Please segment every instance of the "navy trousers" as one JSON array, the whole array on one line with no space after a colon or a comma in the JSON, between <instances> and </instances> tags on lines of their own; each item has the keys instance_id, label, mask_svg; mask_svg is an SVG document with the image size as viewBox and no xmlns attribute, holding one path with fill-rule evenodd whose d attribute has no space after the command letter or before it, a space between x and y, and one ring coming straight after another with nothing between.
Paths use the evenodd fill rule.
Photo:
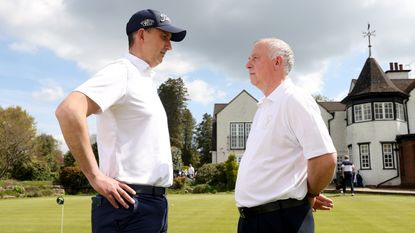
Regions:
<instances>
[{"instance_id":1,"label":"navy trousers","mask_svg":"<svg viewBox=\"0 0 415 233\"><path fill-rule=\"evenodd\" d=\"M344 179L343 190L344 195L346 192L346 187L349 186L351 187L351 193L354 193L353 175L353 173L351 172L344 172L344 177L345 175Z\"/></svg>"},{"instance_id":2,"label":"navy trousers","mask_svg":"<svg viewBox=\"0 0 415 233\"><path fill-rule=\"evenodd\" d=\"M238 227L238 233L314 233L314 221L312 213L312 210L308 204L302 205L290 208L282 209L275 211L261 214L247 218L239 218Z\"/></svg>"},{"instance_id":3,"label":"navy trousers","mask_svg":"<svg viewBox=\"0 0 415 233\"><path fill-rule=\"evenodd\" d=\"M121 206L117 209L112 206L107 199L100 195L98 195L92 198L92 232L95 233L167 233L167 220L168 206L166 198L162 195L142 194L138 194L133 196L135 203L127 209Z\"/></svg>"}]
</instances>

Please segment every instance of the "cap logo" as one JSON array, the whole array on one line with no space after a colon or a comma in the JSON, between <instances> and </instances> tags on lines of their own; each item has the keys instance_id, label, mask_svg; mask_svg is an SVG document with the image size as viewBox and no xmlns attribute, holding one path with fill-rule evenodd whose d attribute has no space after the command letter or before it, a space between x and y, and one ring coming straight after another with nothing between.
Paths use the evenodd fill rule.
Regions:
<instances>
[{"instance_id":1,"label":"cap logo","mask_svg":"<svg viewBox=\"0 0 415 233\"><path fill-rule=\"evenodd\" d=\"M166 15L162 13L160 15L160 22L163 23L167 21L168 23L171 22L170 18Z\"/></svg>"},{"instance_id":2,"label":"cap logo","mask_svg":"<svg viewBox=\"0 0 415 233\"><path fill-rule=\"evenodd\" d=\"M143 27L154 26L152 25L156 22L152 19L146 19L140 22L140 23Z\"/></svg>"}]
</instances>

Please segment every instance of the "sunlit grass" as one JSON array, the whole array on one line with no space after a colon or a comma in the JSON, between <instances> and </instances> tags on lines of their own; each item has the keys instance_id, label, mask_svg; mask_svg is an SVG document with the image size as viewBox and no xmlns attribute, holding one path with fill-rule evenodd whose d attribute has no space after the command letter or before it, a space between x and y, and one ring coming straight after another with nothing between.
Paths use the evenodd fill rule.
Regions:
<instances>
[{"instance_id":1,"label":"sunlit grass","mask_svg":"<svg viewBox=\"0 0 415 233\"><path fill-rule=\"evenodd\" d=\"M415 196L357 194L356 196L330 195L335 202L335 208L331 211L318 211L315 215L317 233L348 232L415 232ZM219 193L217 194L190 194L184 195L172 194L168 195L169 203L169 233L179 233L183 232L194 233L231 233L236 232L238 213L235 206L234 197L232 193L225 194ZM0 200L0 233L24 233L28 232L43 233L60 232L61 206L56 204L56 198L28 198L24 199L18 199ZM90 196L65 196L64 217L64 233L76 233L91 232L90 221Z\"/></svg>"}]
</instances>

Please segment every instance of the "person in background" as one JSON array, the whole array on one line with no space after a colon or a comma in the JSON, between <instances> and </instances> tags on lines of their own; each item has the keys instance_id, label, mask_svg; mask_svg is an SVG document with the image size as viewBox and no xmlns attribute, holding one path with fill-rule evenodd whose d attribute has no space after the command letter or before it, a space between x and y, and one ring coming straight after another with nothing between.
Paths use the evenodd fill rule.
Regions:
<instances>
[{"instance_id":1,"label":"person in background","mask_svg":"<svg viewBox=\"0 0 415 233\"><path fill-rule=\"evenodd\" d=\"M188 174L189 178L192 179L194 178L195 172L194 168L191 163L190 165L189 163Z\"/></svg>"},{"instance_id":2,"label":"person in background","mask_svg":"<svg viewBox=\"0 0 415 233\"><path fill-rule=\"evenodd\" d=\"M153 79L154 73L152 69L161 63L166 53L172 49L171 41L181 41L185 38L186 30L173 26L168 16L156 10L147 9L136 12L130 19L126 26L126 33L128 37L129 51L124 57L111 63L97 73L90 79L70 93L57 108L56 115L66 142L69 148L91 185L99 194L93 198L92 207L92 233L127 232L167 232L167 201L165 197L166 188L172 185L173 174L172 169L172 160L166 114L158 95ZM100 165L98 166L90 145L87 117L94 113L97 117L97 139Z\"/></svg>"},{"instance_id":3,"label":"person in background","mask_svg":"<svg viewBox=\"0 0 415 233\"><path fill-rule=\"evenodd\" d=\"M246 149L240 164L236 184L235 197L240 216L238 224L238 233L314 232L314 222L312 209L329 209L333 207L332 201L320 194L332 179L336 165L336 151L324 122L320 114L319 108L313 97L294 85L288 76L294 62L293 53L288 44L278 38L266 38L256 42L249 56L246 66L248 70L251 83L261 90L264 96L259 102L248 139Z\"/></svg>"},{"instance_id":4,"label":"person in background","mask_svg":"<svg viewBox=\"0 0 415 233\"><path fill-rule=\"evenodd\" d=\"M343 185L343 194L347 193L346 192L346 187L349 186L351 187L351 195L353 196L355 195L354 190L354 172L355 168L353 163L349 160L349 156L345 155L344 157L345 159L342 163L341 168L342 166Z\"/></svg>"}]
</instances>

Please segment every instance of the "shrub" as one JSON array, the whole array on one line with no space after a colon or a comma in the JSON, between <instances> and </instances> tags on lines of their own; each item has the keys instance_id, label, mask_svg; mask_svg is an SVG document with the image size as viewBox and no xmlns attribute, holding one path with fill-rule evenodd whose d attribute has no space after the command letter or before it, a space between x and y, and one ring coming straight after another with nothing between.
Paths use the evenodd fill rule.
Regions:
<instances>
[{"instance_id":1,"label":"shrub","mask_svg":"<svg viewBox=\"0 0 415 233\"><path fill-rule=\"evenodd\" d=\"M80 192L81 190L85 192L90 192L92 189L88 181L81 171L79 167L66 167L61 170L60 177L60 183L68 194L76 194Z\"/></svg>"},{"instance_id":2,"label":"shrub","mask_svg":"<svg viewBox=\"0 0 415 233\"><path fill-rule=\"evenodd\" d=\"M182 189L185 185L186 181L186 177L176 177L175 179L174 177L173 184L171 187L171 189L173 189L177 190Z\"/></svg>"},{"instance_id":3,"label":"shrub","mask_svg":"<svg viewBox=\"0 0 415 233\"><path fill-rule=\"evenodd\" d=\"M198 184L208 184L212 186L219 187L226 185L226 178L225 167L224 163L221 163L217 164L205 164L200 168L199 169L195 178L195 182Z\"/></svg>"},{"instance_id":4,"label":"shrub","mask_svg":"<svg viewBox=\"0 0 415 233\"><path fill-rule=\"evenodd\" d=\"M216 193L216 189L215 191L210 185L206 184L198 184L200 185L196 185L193 189L193 193L210 193L208 192Z\"/></svg>"},{"instance_id":5,"label":"shrub","mask_svg":"<svg viewBox=\"0 0 415 233\"><path fill-rule=\"evenodd\" d=\"M231 153L225 163L226 182L226 183L227 190L234 190L237 176L238 169L238 165L236 161L236 157L234 153Z\"/></svg>"},{"instance_id":6,"label":"shrub","mask_svg":"<svg viewBox=\"0 0 415 233\"><path fill-rule=\"evenodd\" d=\"M14 191L19 194L21 194L25 193L25 188L22 186L16 185L15 187L14 185L13 191Z\"/></svg>"}]
</instances>

